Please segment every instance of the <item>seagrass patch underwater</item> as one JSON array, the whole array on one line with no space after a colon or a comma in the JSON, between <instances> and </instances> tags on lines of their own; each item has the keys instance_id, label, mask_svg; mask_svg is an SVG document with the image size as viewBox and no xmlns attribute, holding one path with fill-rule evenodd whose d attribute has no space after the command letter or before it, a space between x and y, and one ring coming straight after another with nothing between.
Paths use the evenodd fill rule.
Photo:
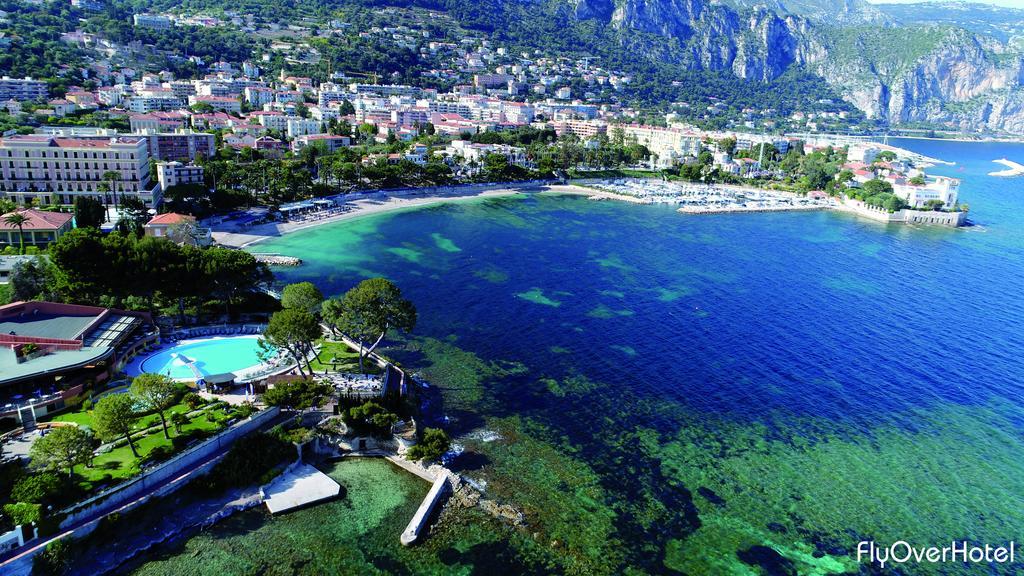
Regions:
<instances>
[{"instance_id":1,"label":"seagrass patch underwater","mask_svg":"<svg viewBox=\"0 0 1024 576\"><path fill-rule=\"evenodd\" d=\"M393 507L370 531L350 533L360 554L355 572L477 574L510 573L631 574L828 574L869 570L855 558L859 540L940 546L955 538L997 545L1018 538L1024 526L1024 407L1021 392L1024 356L1024 181L987 178L990 159L1017 154L1023 148L925 142L922 153L957 159L958 165L935 170L963 178L962 194L979 226L960 230L890 227L830 213L681 216L668 207L631 205L544 194L463 202L327 225L261 243L257 249L302 257L305 265L278 272L281 282L312 280L328 295L341 293L368 275L388 276L416 303L421 318L413 335L391 342L386 352L440 388L448 427L465 450L453 466L484 487L489 498L516 504L528 518L525 530L512 529L472 509L450 511L424 544L407 550L398 546L402 506ZM304 555L281 548L280 573L302 573L313 566L341 566L354 552L324 546ZM918 565L899 566L902 574L1012 573L1019 565ZM245 548L278 522L260 519L224 541ZM294 513L294 522L317 523L319 508ZM389 481L365 489L375 493L401 490ZM164 564L189 555L194 539Z\"/></svg>"}]
</instances>

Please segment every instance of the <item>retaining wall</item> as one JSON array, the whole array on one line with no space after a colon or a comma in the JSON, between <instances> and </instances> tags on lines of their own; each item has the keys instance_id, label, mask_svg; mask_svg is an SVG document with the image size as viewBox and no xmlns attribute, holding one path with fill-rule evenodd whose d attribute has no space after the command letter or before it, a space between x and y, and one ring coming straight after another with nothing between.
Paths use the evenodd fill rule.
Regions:
<instances>
[{"instance_id":1,"label":"retaining wall","mask_svg":"<svg viewBox=\"0 0 1024 576\"><path fill-rule=\"evenodd\" d=\"M136 498L154 487L175 477L218 451L228 447L241 437L265 425L279 414L279 408L273 407L259 413L244 421L186 451L133 479L98 494L63 511L68 516L60 524L60 528L66 528L87 518L110 511Z\"/></svg>"}]
</instances>

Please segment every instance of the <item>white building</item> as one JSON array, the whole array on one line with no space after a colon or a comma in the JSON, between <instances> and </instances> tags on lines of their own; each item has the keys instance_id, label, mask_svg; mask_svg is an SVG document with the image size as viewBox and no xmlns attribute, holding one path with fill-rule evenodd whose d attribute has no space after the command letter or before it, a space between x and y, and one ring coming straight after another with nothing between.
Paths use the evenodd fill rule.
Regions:
<instances>
[{"instance_id":1,"label":"white building","mask_svg":"<svg viewBox=\"0 0 1024 576\"><path fill-rule=\"evenodd\" d=\"M133 96L128 99L128 108L131 112L140 113L146 113L156 111L167 111L179 109L182 105L182 101L170 91L166 93L156 93L148 95L141 95Z\"/></svg>"},{"instance_id":2,"label":"white building","mask_svg":"<svg viewBox=\"0 0 1024 576\"><path fill-rule=\"evenodd\" d=\"M900 197L912 207L917 208L922 208L932 201L941 201L943 209L953 209L957 204L959 180L952 178L940 176L927 177L925 185L914 185L904 181L893 183L894 194Z\"/></svg>"},{"instance_id":3,"label":"white building","mask_svg":"<svg viewBox=\"0 0 1024 576\"><path fill-rule=\"evenodd\" d=\"M148 139L140 136L104 138L69 138L44 135L18 135L0 139L0 195L24 204L27 200L38 200L45 204L72 204L77 196L91 196L112 204L114 192L100 190L111 185L103 176L109 172L116 172L119 176L114 182L118 196L136 196L149 205L159 202L159 189L150 182L149 162L150 158Z\"/></svg>"},{"instance_id":4,"label":"white building","mask_svg":"<svg viewBox=\"0 0 1024 576\"><path fill-rule=\"evenodd\" d=\"M644 146L657 157L657 164L662 167L667 167L680 162L687 157L696 157L701 152L701 138L699 134L693 133L677 128L666 128L654 126L630 124L621 126L623 134L627 141L631 139Z\"/></svg>"},{"instance_id":5,"label":"white building","mask_svg":"<svg viewBox=\"0 0 1024 576\"><path fill-rule=\"evenodd\" d=\"M183 164L177 161L171 162L161 162L157 164L157 170L158 182L161 190L165 191L171 187L181 185L204 185L204 167L188 164Z\"/></svg>"},{"instance_id":6,"label":"white building","mask_svg":"<svg viewBox=\"0 0 1024 576\"><path fill-rule=\"evenodd\" d=\"M320 133L322 129L322 123L318 120L312 118L308 119L297 117L291 117L287 119L286 130L287 138L294 138L301 136Z\"/></svg>"}]
</instances>

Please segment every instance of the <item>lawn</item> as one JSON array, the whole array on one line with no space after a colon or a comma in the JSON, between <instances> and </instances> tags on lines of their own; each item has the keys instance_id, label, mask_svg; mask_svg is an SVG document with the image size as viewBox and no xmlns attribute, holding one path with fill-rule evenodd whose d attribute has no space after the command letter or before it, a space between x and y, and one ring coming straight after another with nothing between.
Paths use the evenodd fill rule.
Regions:
<instances>
[{"instance_id":1,"label":"lawn","mask_svg":"<svg viewBox=\"0 0 1024 576\"><path fill-rule=\"evenodd\" d=\"M90 492L104 484L111 484L139 473L130 446L124 444L94 458L92 469L80 465L75 469L79 486L84 492ZM162 446L174 450L173 441L164 437L158 414L154 413L141 417L133 428L138 431L132 436L141 459L145 459L155 449ZM189 422L181 427L181 436L194 432L215 432L221 428L218 422L209 420L208 415L212 414L218 420L223 421L230 418L231 408L223 406L207 407L200 413L193 415ZM52 421L71 422L95 430L92 411L79 408L74 411L52 417ZM170 433L173 439L178 436L170 422L170 414L175 413L189 413L189 408L183 402L171 407L166 413ZM143 437L137 436L141 431L156 426L155 430Z\"/></svg>"},{"instance_id":2,"label":"lawn","mask_svg":"<svg viewBox=\"0 0 1024 576\"><path fill-rule=\"evenodd\" d=\"M359 373L358 351L354 350L344 343L321 340L319 343L321 347L319 359L315 359L310 363L314 371L321 372L328 370L350 373ZM366 359L364 366L369 374L380 374L380 368L372 361ZM335 364L330 363L334 358L340 360Z\"/></svg>"},{"instance_id":3,"label":"lawn","mask_svg":"<svg viewBox=\"0 0 1024 576\"><path fill-rule=\"evenodd\" d=\"M111 483L127 478L139 472L134 465L135 459L128 444L124 444L104 454L97 455L94 459L92 469L81 466L76 468L80 487L88 493L103 483ZM212 414L219 419L225 419L229 417L228 413L221 407L207 409L201 413L194 415L189 422L181 427L181 436L194 431L216 432L221 426L216 422L208 421L207 415ZM143 460L155 449L161 446L173 448L172 441L165 438L161 428L157 428L155 431L141 438L133 435L134 443L140 456ZM173 438L179 436L169 424L169 432Z\"/></svg>"}]
</instances>

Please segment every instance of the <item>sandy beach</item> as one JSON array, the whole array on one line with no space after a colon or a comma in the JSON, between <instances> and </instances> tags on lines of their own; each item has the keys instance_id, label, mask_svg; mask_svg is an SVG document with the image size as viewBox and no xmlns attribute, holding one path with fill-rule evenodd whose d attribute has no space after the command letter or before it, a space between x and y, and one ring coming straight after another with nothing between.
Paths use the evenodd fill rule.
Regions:
<instances>
[{"instance_id":1,"label":"sandy beach","mask_svg":"<svg viewBox=\"0 0 1024 576\"><path fill-rule=\"evenodd\" d=\"M242 228L231 223L216 224L212 226L212 235L216 243L223 246L243 248L267 239L316 226L391 211L444 203L514 195L521 193L549 192L593 196L597 191L570 185L509 185L480 188L453 189L451 193L444 194L438 193L428 195L408 194L397 194L374 198L361 198L344 203L352 209L345 212L313 221L293 222L277 222Z\"/></svg>"}]
</instances>

